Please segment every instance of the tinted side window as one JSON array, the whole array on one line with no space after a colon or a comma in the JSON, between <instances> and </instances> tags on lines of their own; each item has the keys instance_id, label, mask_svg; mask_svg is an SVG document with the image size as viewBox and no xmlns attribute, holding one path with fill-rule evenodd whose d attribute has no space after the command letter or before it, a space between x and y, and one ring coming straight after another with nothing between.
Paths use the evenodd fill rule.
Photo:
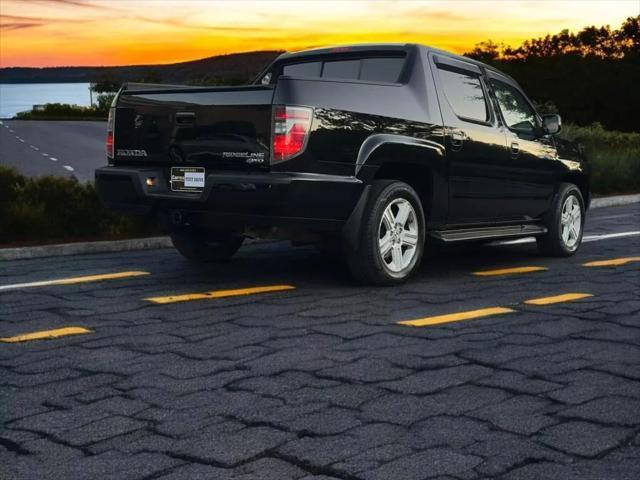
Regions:
<instances>
[{"instance_id":1,"label":"tinted side window","mask_svg":"<svg viewBox=\"0 0 640 480\"><path fill-rule=\"evenodd\" d=\"M487 105L485 95L479 77L471 73L463 73L439 68L439 74L445 95L455 114L460 117L483 122L489 120Z\"/></svg>"},{"instance_id":2,"label":"tinted side window","mask_svg":"<svg viewBox=\"0 0 640 480\"><path fill-rule=\"evenodd\" d=\"M502 114L508 127L513 130L528 134L534 134L536 126L536 115L534 111L522 94L515 88L502 82L493 79L491 82L493 88Z\"/></svg>"},{"instance_id":3,"label":"tinted side window","mask_svg":"<svg viewBox=\"0 0 640 480\"><path fill-rule=\"evenodd\" d=\"M307 63L302 63L285 65L283 69L283 75L297 76L308 77L319 77L321 72L322 62L305 62Z\"/></svg>"},{"instance_id":4,"label":"tinted side window","mask_svg":"<svg viewBox=\"0 0 640 480\"><path fill-rule=\"evenodd\" d=\"M360 68L360 60L348 60L346 61L337 61L325 62L322 74L322 78L335 78L358 79Z\"/></svg>"},{"instance_id":5,"label":"tinted side window","mask_svg":"<svg viewBox=\"0 0 640 480\"><path fill-rule=\"evenodd\" d=\"M393 83L398 81L405 58L363 58L360 74L360 79L365 81L384 82Z\"/></svg>"}]
</instances>

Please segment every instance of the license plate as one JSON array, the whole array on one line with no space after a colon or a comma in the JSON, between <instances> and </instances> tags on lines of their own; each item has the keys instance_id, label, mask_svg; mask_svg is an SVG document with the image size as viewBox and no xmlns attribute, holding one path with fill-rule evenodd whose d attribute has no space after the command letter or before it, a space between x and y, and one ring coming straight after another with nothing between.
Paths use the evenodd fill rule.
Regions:
<instances>
[{"instance_id":1,"label":"license plate","mask_svg":"<svg viewBox=\"0 0 640 480\"><path fill-rule=\"evenodd\" d=\"M170 182L172 191L189 192L200 192L204 189L205 183L205 169L201 167L171 167L171 177Z\"/></svg>"}]
</instances>

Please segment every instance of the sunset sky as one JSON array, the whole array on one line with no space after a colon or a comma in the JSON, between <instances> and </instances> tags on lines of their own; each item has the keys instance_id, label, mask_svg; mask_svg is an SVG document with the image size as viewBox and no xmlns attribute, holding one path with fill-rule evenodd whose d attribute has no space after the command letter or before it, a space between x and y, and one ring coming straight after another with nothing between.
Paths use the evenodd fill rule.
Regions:
<instances>
[{"instance_id":1,"label":"sunset sky","mask_svg":"<svg viewBox=\"0 0 640 480\"><path fill-rule=\"evenodd\" d=\"M296 50L316 46L366 42L419 42L461 53L471 48L475 43L489 39L515 45L526 39L560 31L565 28L576 31L587 25L610 25L617 28L626 17L640 14L640 0L498 1L463 0L433 1L320 1L288 0L284 1L140 0L0 0L0 66L115 65L169 63L228 53L272 49Z\"/></svg>"}]
</instances>

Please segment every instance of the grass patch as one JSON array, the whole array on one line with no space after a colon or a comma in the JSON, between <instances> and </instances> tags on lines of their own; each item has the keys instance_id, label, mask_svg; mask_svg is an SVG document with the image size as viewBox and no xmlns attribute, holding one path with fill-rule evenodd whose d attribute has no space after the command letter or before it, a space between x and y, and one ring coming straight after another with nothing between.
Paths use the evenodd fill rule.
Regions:
<instances>
[{"instance_id":1,"label":"grass patch","mask_svg":"<svg viewBox=\"0 0 640 480\"><path fill-rule=\"evenodd\" d=\"M92 183L82 184L74 178L48 176L33 178L28 178L18 173L13 167L0 166L0 244L31 243L47 243L86 240L135 238L154 234L158 232L150 219L120 215L107 209L100 204Z\"/></svg>"},{"instance_id":2,"label":"grass patch","mask_svg":"<svg viewBox=\"0 0 640 480\"><path fill-rule=\"evenodd\" d=\"M582 147L584 153L592 168L591 191L597 195L608 195L613 194L636 193L640 192L640 133L629 133L605 130L601 124L595 123L589 126L583 127L569 124L563 126L560 136L567 139L578 142Z\"/></svg>"}]
</instances>

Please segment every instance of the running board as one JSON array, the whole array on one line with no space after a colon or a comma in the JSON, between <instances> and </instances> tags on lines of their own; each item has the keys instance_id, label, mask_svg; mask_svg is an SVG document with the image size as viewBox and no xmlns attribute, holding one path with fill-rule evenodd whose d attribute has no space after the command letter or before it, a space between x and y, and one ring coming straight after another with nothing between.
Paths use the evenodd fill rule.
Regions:
<instances>
[{"instance_id":1,"label":"running board","mask_svg":"<svg viewBox=\"0 0 640 480\"><path fill-rule=\"evenodd\" d=\"M431 236L447 243L480 240L486 240L502 238L533 236L543 234L547 232L547 228L541 225L536 225L529 224L525 225L503 226L473 228L450 230L430 231Z\"/></svg>"}]
</instances>

